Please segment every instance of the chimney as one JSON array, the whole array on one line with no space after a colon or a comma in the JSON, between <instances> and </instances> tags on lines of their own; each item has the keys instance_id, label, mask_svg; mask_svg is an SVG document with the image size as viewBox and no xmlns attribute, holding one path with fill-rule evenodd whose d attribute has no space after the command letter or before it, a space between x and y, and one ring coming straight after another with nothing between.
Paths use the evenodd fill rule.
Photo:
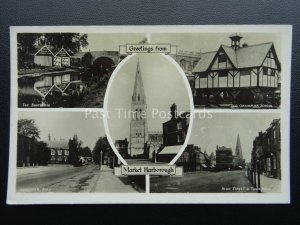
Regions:
<instances>
[{"instance_id":1,"label":"chimney","mask_svg":"<svg viewBox=\"0 0 300 225\"><path fill-rule=\"evenodd\" d=\"M48 137L48 141L51 141L51 136L49 132Z\"/></svg>"},{"instance_id":2,"label":"chimney","mask_svg":"<svg viewBox=\"0 0 300 225\"><path fill-rule=\"evenodd\" d=\"M177 107L176 103L173 103L170 108L171 114L171 119L176 119L177 117Z\"/></svg>"}]
</instances>

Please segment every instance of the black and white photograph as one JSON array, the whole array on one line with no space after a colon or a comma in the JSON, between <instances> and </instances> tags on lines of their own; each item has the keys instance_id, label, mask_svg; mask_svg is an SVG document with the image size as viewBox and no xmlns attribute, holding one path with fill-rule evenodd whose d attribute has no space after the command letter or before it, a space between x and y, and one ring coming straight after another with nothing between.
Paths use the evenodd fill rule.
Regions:
<instances>
[{"instance_id":1,"label":"black and white photograph","mask_svg":"<svg viewBox=\"0 0 300 225\"><path fill-rule=\"evenodd\" d=\"M217 108L270 109L279 108L281 101L281 39L280 34L256 33L245 33L234 32L230 33L169 33L151 34L151 40L155 43L171 43L178 46L177 54L173 56L185 72L190 82L191 88L193 93L195 108ZM282 76L289 76L289 74L282 74Z\"/></svg>"},{"instance_id":2,"label":"black and white photograph","mask_svg":"<svg viewBox=\"0 0 300 225\"><path fill-rule=\"evenodd\" d=\"M24 27L11 27L11 108L9 172L7 200L10 204L103 203L278 203L289 202L289 125L291 62L291 26L230 26L220 25L216 26L148 26Z\"/></svg>"},{"instance_id":3,"label":"black and white photograph","mask_svg":"<svg viewBox=\"0 0 300 225\"><path fill-rule=\"evenodd\" d=\"M121 162L111 149L104 131L102 119L94 113L88 112L19 112L17 141L16 190L19 193L136 193L145 192L145 176L125 177L116 177L113 170L115 166L119 166Z\"/></svg>"},{"instance_id":4,"label":"black and white photograph","mask_svg":"<svg viewBox=\"0 0 300 225\"><path fill-rule=\"evenodd\" d=\"M183 176L175 178L151 177L151 193L259 193L281 193L281 143L280 114L274 113L196 113L191 137L188 145L181 156L176 162L176 166L182 166L185 172Z\"/></svg>"},{"instance_id":5,"label":"black and white photograph","mask_svg":"<svg viewBox=\"0 0 300 225\"><path fill-rule=\"evenodd\" d=\"M123 44L134 42L139 43L145 40L145 34L104 34L82 33L62 33L17 33L18 67L18 108L103 108L103 103L106 87L114 68L127 56L119 54L119 46Z\"/></svg>"},{"instance_id":6,"label":"black and white photograph","mask_svg":"<svg viewBox=\"0 0 300 225\"><path fill-rule=\"evenodd\" d=\"M128 164L140 164L169 163L179 153L185 142L190 125L190 112L193 106L188 82L184 76L174 64L174 60L160 54L136 54L126 60L113 77L107 93L107 107L104 108L108 114L107 122L108 126L107 134L118 151L121 157L125 159ZM121 148L122 144L128 146L128 148Z\"/></svg>"}]
</instances>

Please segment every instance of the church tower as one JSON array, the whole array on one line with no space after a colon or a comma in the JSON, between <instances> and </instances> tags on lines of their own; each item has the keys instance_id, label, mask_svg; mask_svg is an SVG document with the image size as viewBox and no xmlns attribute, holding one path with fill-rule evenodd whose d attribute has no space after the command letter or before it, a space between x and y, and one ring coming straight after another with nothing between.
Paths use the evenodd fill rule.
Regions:
<instances>
[{"instance_id":1,"label":"church tower","mask_svg":"<svg viewBox=\"0 0 300 225\"><path fill-rule=\"evenodd\" d=\"M235 152L236 156L242 159L243 158L242 149L240 141L239 135L238 133L236 147Z\"/></svg>"},{"instance_id":2,"label":"church tower","mask_svg":"<svg viewBox=\"0 0 300 225\"><path fill-rule=\"evenodd\" d=\"M144 149L146 144L148 140L147 117L146 119L147 113L146 97L145 95L143 83L141 73L139 59L138 59L136 72L135 76L135 80L132 98L131 109L133 116L131 116L130 127L130 151L129 153L131 157L141 157L145 154Z\"/></svg>"}]
</instances>

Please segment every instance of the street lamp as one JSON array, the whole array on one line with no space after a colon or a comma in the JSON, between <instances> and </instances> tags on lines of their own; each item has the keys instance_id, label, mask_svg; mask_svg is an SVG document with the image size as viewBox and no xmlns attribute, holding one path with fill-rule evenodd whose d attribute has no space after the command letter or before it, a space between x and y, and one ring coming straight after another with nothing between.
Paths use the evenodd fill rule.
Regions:
<instances>
[{"instance_id":1,"label":"street lamp","mask_svg":"<svg viewBox=\"0 0 300 225\"><path fill-rule=\"evenodd\" d=\"M257 170L257 183L258 193L261 193L260 176L260 167L259 162L261 161L257 160L256 168Z\"/></svg>"},{"instance_id":2,"label":"street lamp","mask_svg":"<svg viewBox=\"0 0 300 225\"><path fill-rule=\"evenodd\" d=\"M101 149L100 154L100 165L99 163L100 167L99 169L101 170L102 166L102 157L103 151Z\"/></svg>"},{"instance_id":3,"label":"street lamp","mask_svg":"<svg viewBox=\"0 0 300 225\"><path fill-rule=\"evenodd\" d=\"M160 145L158 144L160 143L157 143L153 142L155 143L150 143L151 146L152 144L154 151L153 149L154 157L154 162L156 163L157 162L156 159L156 146Z\"/></svg>"}]
</instances>

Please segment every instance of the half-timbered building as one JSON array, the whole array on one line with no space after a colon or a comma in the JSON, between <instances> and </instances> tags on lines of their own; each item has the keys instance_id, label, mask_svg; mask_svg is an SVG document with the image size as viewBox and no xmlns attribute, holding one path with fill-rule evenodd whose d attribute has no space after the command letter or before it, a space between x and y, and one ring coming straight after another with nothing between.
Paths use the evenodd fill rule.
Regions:
<instances>
[{"instance_id":1,"label":"half-timbered building","mask_svg":"<svg viewBox=\"0 0 300 225\"><path fill-rule=\"evenodd\" d=\"M54 66L62 67L63 66L70 66L71 62L70 61L70 54L63 48L62 48L55 54L54 59Z\"/></svg>"},{"instance_id":2,"label":"half-timbered building","mask_svg":"<svg viewBox=\"0 0 300 225\"><path fill-rule=\"evenodd\" d=\"M52 67L53 65L53 61L54 55L50 49L46 45L42 47L35 53L34 58L34 63L37 65L49 67Z\"/></svg>"},{"instance_id":3,"label":"half-timbered building","mask_svg":"<svg viewBox=\"0 0 300 225\"><path fill-rule=\"evenodd\" d=\"M274 106L279 106L279 100L275 95L280 79L281 66L273 42L251 45L243 44L241 47L240 42L242 36L238 34L234 34L230 36L231 42L231 46L221 45L217 51L202 53L199 61L193 70L195 80L193 89L194 95L194 101L196 105L209 105L214 104L218 106L225 105L243 105L266 104Z\"/></svg>"}]
</instances>

